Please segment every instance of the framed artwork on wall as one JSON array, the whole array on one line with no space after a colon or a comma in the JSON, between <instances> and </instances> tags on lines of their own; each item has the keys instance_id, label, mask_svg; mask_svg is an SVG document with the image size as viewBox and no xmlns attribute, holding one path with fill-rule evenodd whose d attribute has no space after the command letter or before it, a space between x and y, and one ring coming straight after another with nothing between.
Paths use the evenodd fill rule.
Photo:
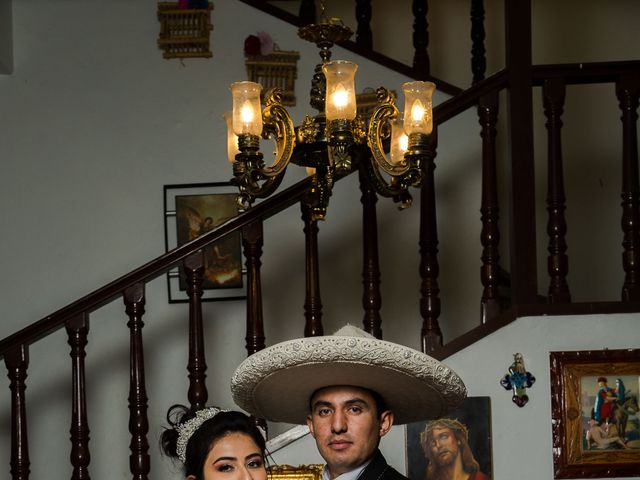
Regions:
<instances>
[{"instance_id":1,"label":"framed artwork on wall","mask_svg":"<svg viewBox=\"0 0 640 480\"><path fill-rule=\"evenodd\" d=\"M202 183L194 184L164 185L165 247L167 251L183 245L238 215L237 189L229 183ZM233 300L246 298L246 272L243 268L242 241L239 231L226 236L203 249L204 258L203 301ZM167 273L169 303L177 303L188 302L183 266L181 264Z\"/></svg>"},{"instance_id":2,"label":"framed artwork on wall","mask_svg":"<svg viewBox=\"0 0 640 480\"><path fill-rule=\"evenodd\" d=\"M550 356L554 473L555 478L575 478L640 476L640 417L638 398L640 386L640 349L550 352Z\"/></svg>"},{"instance_id":3,"label":"framed artwork on wall","mask_svg":"<svg viewBox=\"0 0 640 480\"><path fill-rule=\"evenodd\" d=\"M491 420L490 397L467 397L459 408L454 410L441 419L418 422L408 424L406 429L407 463L407 477L413 480L433 480L447 478L447 468L459 459L466 473L476 480L487 480L492 478Z\"/></svg>"}]
</instances>

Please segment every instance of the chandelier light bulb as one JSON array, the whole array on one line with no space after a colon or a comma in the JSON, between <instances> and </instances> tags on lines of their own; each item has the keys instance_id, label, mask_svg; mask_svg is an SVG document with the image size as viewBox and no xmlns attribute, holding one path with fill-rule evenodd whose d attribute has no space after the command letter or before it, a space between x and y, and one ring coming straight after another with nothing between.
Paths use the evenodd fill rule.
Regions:
<instances>
[{"instance_id":1,"label":"chandelier light bulb","mask_svg":"<svg viewBox=\"0 0 640 480\"><path fill-rule=\"evenodd\" d=\"M422 122L424 118L425 113L425 109L421 101L419 99L414 102L414 103L412 107L411 112L412 121L417 123L418 122Z\"/></svg>"},{"instance_id":2,"label":"chandelier light bulb","mask_svg":"<svg viewBox=\"0 0 640 480\"><path fill-rule=\"evenodd\" d=\"M336 107L342 109L348 104L348 93L341 83L336 87L333 97L333 102Z\"/></svg>"},{"instance_id":3,"label":"chandelier light bulb","mask_svg":"<svg viewBox=\"0 0 640 480\"><path fill-rule=\"evenodd\" d=\"M246 124L250 124L253 120L254 116L253 110L250 102L248 101L249 100L245 101L241 108L241 112L240 114L242 123Z\"/></svg>"}]
</instances>

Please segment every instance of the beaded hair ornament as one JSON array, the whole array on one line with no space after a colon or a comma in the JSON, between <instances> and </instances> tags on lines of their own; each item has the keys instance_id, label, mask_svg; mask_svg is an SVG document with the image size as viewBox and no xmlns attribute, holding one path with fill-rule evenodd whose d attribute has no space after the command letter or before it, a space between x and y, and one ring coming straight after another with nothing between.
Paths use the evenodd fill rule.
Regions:
<instances>
[{"instance_id":1,"label":"beaded hair ornament","mask_svg":"<svg viewBox=\"0 0 640 480\"><path fill-rule=\"evenodd\" d=\"M191 437L200 427L206 421L214 417L219 413L229 411L215 407L209 407L197 411L194 417L176 426L176 431L178 432L178 436L176 448L176 452L180 460L184 463L186 462L186 450L188 442Z\"/></svg>"},{"instance_id":2,"label":"beaded hair ornament","mask_svg":"<svg viewBox=\"0 0 640 480\"><path fill-rule=\"evenodd\" d=\"M186 462L186 450L188 442L191 437L200 427L203 423L215 417L218 413L231 411L227 409L222 409L215 407L209 407L196 411L196 412L194 417L176 426L175 428L178 433L178 437L176 447L176 452L180 460L184 463ZM266 441L266 430L261 426L257 426L262 436Z\"/></svg>"}]
</instances>

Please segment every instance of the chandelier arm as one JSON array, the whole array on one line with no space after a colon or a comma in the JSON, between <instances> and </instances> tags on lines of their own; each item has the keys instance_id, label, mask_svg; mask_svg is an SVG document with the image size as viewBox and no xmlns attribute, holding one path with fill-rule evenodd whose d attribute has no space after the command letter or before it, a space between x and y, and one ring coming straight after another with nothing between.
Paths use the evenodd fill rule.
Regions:
<instances>
[{"instance_id":1,"label":"chandelier arm","mask_svg":"<svg viewBox=\"0 0 640 480\"><path fill-rule=\"evenodd\" d=\"M393 94L383 87L377 88L377 95L380 103L373 112L369 121L367 132L367 143L372 153L373 160L377 166L387 173L395 177L403 175L409 170L409 165L405 162L394 164L388 160L381 142L387 136L383 130L391 121L397 118L399 113L395 103Z\"/></svg>"},{"instance_id":2,"label":"chandelier arm","mask_svg":"<svg viewBox=\"0 0 640 480\"><path fill-rule=\"evenodd\" d=\"M390 183L381 175L373 158L369 155L366 160L360 165L364 169L365 177L376 192L378 194L384 197L393 199L393 201L400 204L399 208L402 209L410 207L412 203L412 197L409 191L409 187L414 182L408 181L411 177L409 168L407 171L410 174L406 174L396 177L392 177Z\"/></svg>"},{"instance_id":3,"label":"chandelier arm","mask_svg":"<svg viewBox=\"0 0 640 480\"><path fill-rule=\"evenodd\" d=\"M275 88L268 91L265 97L265 107L262 113L263 121L263 131L262 136L266 139L272 136L276 144L275 160L271 165L260 170L260 176L269 179L283 175L285 170L289 163L296 143L296 135L293 122L291 116L281 103L282 92L279 88Z\"/></svg>"}]
</instances>

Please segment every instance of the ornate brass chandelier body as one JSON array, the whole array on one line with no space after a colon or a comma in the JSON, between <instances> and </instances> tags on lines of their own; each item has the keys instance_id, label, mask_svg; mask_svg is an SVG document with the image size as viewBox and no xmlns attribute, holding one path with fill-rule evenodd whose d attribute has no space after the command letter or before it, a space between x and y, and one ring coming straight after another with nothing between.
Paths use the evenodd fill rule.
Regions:
<instances>
[{"instance_id":1,"label":"ornate brass chandelier body","mask_svg":"<svg viewBox=\"0 0 640 480\"><path fill-rule=\"evenodd\" d=\"M299 37L317 44L322 62L315 67L310 96L310 105L319 112L314 117L307 116L299 127L295 127L290 115L281 102L281 93L275 88L266 93L264 109L260 112L260 85L252 82L237 82L231 85L233 97L233 111L229 134L237 136L237 151L231 146L229 154L233 164L234 182L239 188L239 203L242 209L248 209L256 198L267 198L279 187L290 161L306 168L313 176L313 185L306 199L315 220L324 219L335 179L361 168L377 193L391 198L403 208L410 206L412 198L408 188L421 186L423 181L423 163L435 157L436 139L432 116L432 94L436 86L430 82L409 82L404 84L405 106L404 121L400 117L394 95L384 87L377 88L378 103L367 124L356 114L354 78L357 65L350 62L331 60L331 47L337 42L347 40L353 33L338 20L301 27ZM267 167L259 150L259 136L275 139L276 153L273 163ZM385 153L391 149L391 159Z\"/></svg>"}]
</instances>

